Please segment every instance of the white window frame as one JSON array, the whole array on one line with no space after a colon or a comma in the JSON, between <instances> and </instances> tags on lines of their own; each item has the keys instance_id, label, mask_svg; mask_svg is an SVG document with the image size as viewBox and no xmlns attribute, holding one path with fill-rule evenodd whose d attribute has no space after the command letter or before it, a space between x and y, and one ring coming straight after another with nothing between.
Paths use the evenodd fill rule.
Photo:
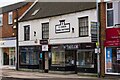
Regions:
<instances>
[{"instance_id":1,"label":"white window frame","mask_svg":"<svg viewBox=\"0 0 120 80\"><path fill-rule=\"evenodd\" d=\"M82 16L84 17L79 17L78 20L79 32L79 37L88 37L89 35L89 16ZM87 20L87 33L88 34L80 35L81 32L80 31L80 19L82 19L83 18L87 18L88 22ZM81 27L85 29L86 26L83 26L85 27ZM85 32L84 30L83 32ZM85 22L86 22L86 21L85 20Z\"/></svg>"},{"instance_id":2,"label":"white window frame","mask_svg":"<svg viewBox=\"0 0 120 80\"><path fill-rule=\"evenodd\" d=\"M4 25L3 24L3 14L0 14L1 21L0 26Z\"/></svg>"},{"instance_id":3,"label":"white window frame","mask_svg":"<svg viewBox=\"0 0 120 80\"><path fill-rule=\"evenodd\" d=\"M8 15L8 24L12 24L13 22L13 12L9 12ZM11 21L11 19L12 19L12 20Z\"/></svg>"},{"instance_id":4,"label":"white window frame","mask_svg":"<svg viewBox=\"0 0 120 80\"><path fill-rule=\"evenodd\" d=\"M107 2L106 5L106 26L107 28L111 28L114 27L114 13L113 4L114 6L113 2ZM113 10L113 25L112 26L108 26L107 21L107 11L111 11L109 10ZM112 3L112 8L108 9L107 8L107 3Z\"/></svg>"},{"instance_id":5,"label":"white window frame","mask_svg":"<svg viewBox=\"0 0 120 80\"><path fill-rule=\"evenodd\" d=\"M42 39L49 39L49 22L46 22L46 23L42 23ZM46 31L46 28L48 28L48 32ZM43 26L43 25L46 25L47 24L48 25L47 27L46 26ZM47 37L44 37L47 36ZM44 29L45 29L45 30ZM47 34L46 33L47 33Z\"/></svg>"}]
</instances>

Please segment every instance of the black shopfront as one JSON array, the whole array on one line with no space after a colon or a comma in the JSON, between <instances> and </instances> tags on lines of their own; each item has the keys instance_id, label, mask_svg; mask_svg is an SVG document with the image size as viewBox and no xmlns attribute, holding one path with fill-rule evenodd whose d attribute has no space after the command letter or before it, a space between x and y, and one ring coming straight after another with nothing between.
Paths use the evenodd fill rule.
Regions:
<instances>
[{"instance_id":1,"label":"black shopfront","mask_svg":"<svg viewBox=\"0 0 120 80\"><path fill-rule=\"evenodd\" d=\"M79 43L77 44L65 44L55 45L51 45L51 52L50 63L49 70L54 71L68 71L72 73L84 72L87 73L96 73L97 71L97 65L95 64L97 64L96 60L97 62L97 57L94 51L95 47L95 43Z\"/></svg>"},{"instance_id":2,"label":"black shopfront","mask_svg":"<svg viewBox=\"0 0 120 80\"><path fill-rule=\"evenodd\" d=\"M32 69L39 69L40 68L39 65L39 59L40 57L39 56L41 52L41 46L20 46L19 49L19 68Z\"/></svg>"},{"instance_id":3,"label":"black shopfront","mask_svg":"<svg viewBox=\"0 0 120 80\"><path fill-rule=\"evenodd\" d=\"M81 73L97 73L97 54L95 52L96 44L94 43L82 43L81 42L80 47L77 51L77 63L76 61L77 67L77 71Z\"/></svg>"},{"instance_id":4,"label":"black shopfront","mask_svg":"<svg viewBox=\"0 0 120 80\"><path fill-rule=\"evenodd\" d=\"M38 46L20 46L19 49L19 68L28 69L38 69L44 71L42 72L46 72L46 68L48 71L49 69L50 59L49 61L50 57L49 58L50 54L50 48L48 48L48 51L42 51L42 46L44 45L40 45Z\"/></svg>"},{"instance_id":5,"label":"black shopfront","mask_svg":"<svg viewBox=\"0 0 120 80\"><path fill-rule=\"evenodd\" d=\"M75 71L76 67L76 62L75 64L76 58L76 52L78 48L78 44L72 44L68 45L70 44L66 44L64 45L51 45L51 61L50 70L55 71L68 71L75 72L76 70Z\"/></svg>"}]
</instances>

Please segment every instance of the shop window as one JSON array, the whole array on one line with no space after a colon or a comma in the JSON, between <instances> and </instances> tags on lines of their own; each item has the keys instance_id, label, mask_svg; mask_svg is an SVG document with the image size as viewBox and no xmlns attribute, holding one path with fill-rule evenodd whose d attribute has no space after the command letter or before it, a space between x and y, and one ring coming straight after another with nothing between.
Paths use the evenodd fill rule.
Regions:
<instances>
[{"instance_id":1,"label":"shop window","mask_svg":"<svg viewBox=\"0 0 120 80\"><path fill-rule=\"evenodd\" d=\"M114 25L113 22L114 22L113 17L114 19L113 14L113 4L111 3L107 3L107 16L106 14L107 18L107 27L113 26Z\"/></svg>"},{"instance_id":2,"label":"shop window","mask_svg":"<svg viewBox=\"0 0 120 80\"><path fill-rule=\"evenodd\" d=\"M30 40L30 29L29 25L25 26L24 27L24 39L25 41Z\"/></svg>"},{"instance_id":3,"label":"shop window","mask_svg":"<svg viewBox=\"0 0 120 80\"><path fill-rule=\"evenodd\" d=\"M53 51L52 54L52 65L56 65L65 66L65 55L64 51L59 51L59 52L57 51Z\"/></svg>"},{"instance_id":4,"label":"shop window","mask_svg":"<svg viewBox=\"0 0 120 80\"><path fill-rule=\"evenodd\" d=\"M39 63L39 52L35 51L35 47L31 47L25 48L25 47L22 49L20 49L20 64L33 65L38 65Z\"/></svg>"},{"instance_id":5,"label":"shop window","mask_svg":"<svg viewBox=\"0 0 120 80\"><path fill-rule=\"evenodd\" d=\"M9 12L8 15L8 24L12 24L13 22L13 12Z\"/></svg>"},{"instance_id":6,"label":"shop window","mask_svg":"<svg viewBox=\"0 0 120 80\"><path fill-rule=\"evenodd\" d=\"M65 52L62 46L54 46L51 48L52 58L52 66L65 66Z\"/></svg>"},{"instance_id":7,"label":"shop window","mask_svg":"<svg viewBox=\"0 0 120 80\"><path fill-rule=\"evenodd\" d=\"M78 67L85 68L94 68L94 51L78 51L78 56L77 63Z\"/></svg>"},{"instance_id":8,"label":"shop window","mask_svg":"<svg viewBox=\"0 0 120 80\"><path fill-rule=\"evenodd\" d=\"M42 23L42 39L49 39L49 23Z\"/></svg>"},{"instance_id":9,"label":"shop window","mask_svg":"<svg viewBox=\"0 0 120 80\"><path fill-rule=\"evenodd\" d=\"M21 52L21 60L20 58L21 62L20 60L21 64L26 64L26 52Z\"/></svg>"},{"instance_id":10,"label":"shop window","mask_svg":"<svg viewBox=\"0 0 120 80\"><path fill-rule=\"evenodd\" d=\"M120 48L114 47L110 48L112 47L108 47L107 49L106 47L106 60L105 58L106 62L106 72L109 73L120 73Z\"/></svg>"},{"instance_id":11,"label":"shop window","mask_svg":"<svg viewBox=\"0 0 120 80\"><path fill-rule=\"evenodd\" d=\"M81 37L85 36L88 36L88 17L81 17L83 18L79 18L79 36Z\"/></svg>"},{"instance_id":12,"label":"shop window","mask_svg":"<svg viewBox=\"0 0 120 80\"><path fill-rule=\"evenodd\" d=\"M3 24L3 16L4 15L0 14L0 26L4 25Z\"/></svg>"}]
</instances>

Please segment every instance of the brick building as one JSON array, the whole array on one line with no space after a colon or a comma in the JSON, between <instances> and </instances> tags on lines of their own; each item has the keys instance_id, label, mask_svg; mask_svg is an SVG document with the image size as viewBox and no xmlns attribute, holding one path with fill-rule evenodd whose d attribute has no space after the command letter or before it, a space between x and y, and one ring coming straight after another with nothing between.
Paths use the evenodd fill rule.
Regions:
<instances>
[{"instance_id":1,"label":"brick building","mask_svg":"<svg viewBox=\"0 0 120 80\"><path fill-rule=\"evenodd\" d=\"M99 16L100 26L100 45L101 51L100 55L101 65L100 70L101 68L101 76L110 75L120 75L120 19L119 21L120 12L119 7L120 9L120 2L118 1L109 1L107 2L101 2L99 5L99 14L100 18Z\"/></svg>"},{"instance_id":2,"label":"brick building","mask_svg":"<svg viewBox=\"0 0 120 80\"><path fill-rule=\"evenodd\" d=\"M15 66L15 62L16 46L16 31L15 20L17 17L18 16L18 19L28 8L29 10L29 8L32 4L32 2L20 2L18 3L17 3L3 7L0 8L0 60L2 63L0 65L3 66L1 65L6 65ZM18 15L17 14L18 12Z\"/></svg>"}]
</instances>

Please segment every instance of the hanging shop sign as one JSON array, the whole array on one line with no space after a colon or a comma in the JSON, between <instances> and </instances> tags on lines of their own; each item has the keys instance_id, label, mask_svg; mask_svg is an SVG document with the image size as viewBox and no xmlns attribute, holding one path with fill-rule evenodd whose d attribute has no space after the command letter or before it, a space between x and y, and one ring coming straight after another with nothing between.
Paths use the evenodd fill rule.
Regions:
<instances>
[{"instance_id":1,"label":"hanging shop sign","mask_svg":"<svg viewBox=\"0 0 120 80\"><path fill-rule=\"evenodd\" d=\"M97 22L91 22L91 41L93 42L97 42Z\"/></svg>"},{"instance_id":2,"label":"hanging shop sign","mask_svg":"<svg viewBox=\"0 0 120 80\"><path fill-rule=\"evenodd\" d=\"M42 45L42 51L48 51L48 45Z\"/></svg>"},{"instance_id":3,"label":"hanging shop sign","mask_svg":"<svg viewBox=\"0 0 120 80\"><path fill-rule=\"evenodd\" d=\"M48 40L40 40L40 44L48 44Z\"/></svg>"},{"instance_id":4,"label":"hanging shop sign","mask_svg":"<svg viewBox=\"0 0 120 80\"><path fill-rule=\"evenodd\" d=\"M112 72L112 48L107 48L106 51L106 68L107 72Z\"/></svg>"},{"instance_id":5,"label":"hanging shop sign","mask_svg":"<svg viewBox=\"0 0 120 80\"><path fill-rule=\"evenodd\" d=\"M106 29L106 40L111 40L120 39L120 28L108 28L110 29Z\"/></svg>"},{"instance_id":6,"label":"hanging shop sign","mask_svg":"<svg viewBox=\"0 0 120 80\"><path fill-rule=\"evenodd\" d=\"M70 32L70 23L65 23L65 20L60 20L60 24L56 25L55 26L55 33L61 33Z\"/></svg>"}]
</instances>

